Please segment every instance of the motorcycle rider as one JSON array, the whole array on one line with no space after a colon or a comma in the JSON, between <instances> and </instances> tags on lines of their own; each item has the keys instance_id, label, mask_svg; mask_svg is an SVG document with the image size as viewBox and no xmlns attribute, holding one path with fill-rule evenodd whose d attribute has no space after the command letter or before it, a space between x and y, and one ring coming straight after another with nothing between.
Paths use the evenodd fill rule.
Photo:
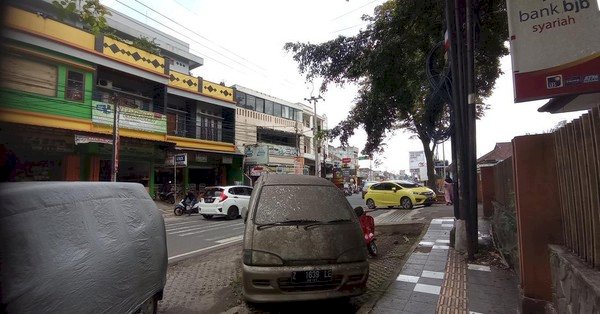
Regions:
<instances>
[{"instance_id":1,"label":"motorcycle rider","mask_svg":"<svg viewBox=\"0 0 600 314\"><path fill-rule=\"evenodd\" d=\"M191 190L190 189L183 200L183 203L185 207L188 212L188 216L191 215L191 208L197 201L194 191ZM189 205L189 210L188 208Z\"/></svg>"}]
</instances>

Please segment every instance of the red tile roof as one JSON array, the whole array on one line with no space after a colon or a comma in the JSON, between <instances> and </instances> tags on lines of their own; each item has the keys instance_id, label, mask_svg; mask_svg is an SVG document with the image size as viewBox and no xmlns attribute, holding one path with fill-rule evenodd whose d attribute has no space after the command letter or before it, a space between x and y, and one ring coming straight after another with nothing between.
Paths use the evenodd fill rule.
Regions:
<instances>
[{"instance_id":1,"label":"red tile roof","mask_svg":"<svg viewBox=\"0 0 600 314\"><path fill-rule=\"evenodd\" d=\"M477 164L484 163L496 163L504 160L512 156L512 142L503 142L501 143L497 143L494 149L477 159Z\"/></svg>"}]
</instances>

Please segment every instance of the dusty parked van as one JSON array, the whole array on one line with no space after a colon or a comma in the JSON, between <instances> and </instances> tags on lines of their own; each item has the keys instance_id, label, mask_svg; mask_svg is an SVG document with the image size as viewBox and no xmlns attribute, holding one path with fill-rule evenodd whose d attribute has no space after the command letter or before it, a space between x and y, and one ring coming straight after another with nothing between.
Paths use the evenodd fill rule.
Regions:
<instances>
[{"instance_id":1,"label":"dusty parked van","mask_svg":"<svg viewBox=\"0 0 600 314\"><path fill-rule=\"evenodd\" d=\"M355 296L365 292L369 269L363 235L356 215L341 191L328 180L312 176L267 174L258 179L252 194L247 215L243 249L243 293L246 300L252 302L269 302L311 300Z\"/></svg>"},{"instance_id":2,"label":"dusty parked van","mask_svg":"<svg viewBox=\"0 0 600 314\"><path fill-rule=\"evenodd\" d=\"M0 273L2 292L0 296L0 312L21 313L156 313L158 300L162 299L163 289L166 281L167 259L165 226L162 215L141 184L131 183L69 182L24 182L0 184Z\"/></svg>"}]
</instances>

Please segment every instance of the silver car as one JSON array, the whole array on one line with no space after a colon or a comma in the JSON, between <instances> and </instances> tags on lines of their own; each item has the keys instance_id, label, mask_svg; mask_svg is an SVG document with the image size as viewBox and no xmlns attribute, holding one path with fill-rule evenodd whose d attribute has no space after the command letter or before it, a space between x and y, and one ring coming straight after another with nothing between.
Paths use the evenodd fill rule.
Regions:
<instances>
[{"instance_id":1,"label":"silver car","mask_svg":"<svg viewBox=\"0 0 600 314\"><path fill-rule=\"evenodd\" d=\"M252 302L269 302L311 300L355 296L365 292L369 269L363 235L356 215L341 191L330 182L324 179L310 176L267 174L260 178L254 188L247 215L244 219L247 223L244 238L242 275L243 279L243 293L246 300Z\"/></svg>"}]
</instances>

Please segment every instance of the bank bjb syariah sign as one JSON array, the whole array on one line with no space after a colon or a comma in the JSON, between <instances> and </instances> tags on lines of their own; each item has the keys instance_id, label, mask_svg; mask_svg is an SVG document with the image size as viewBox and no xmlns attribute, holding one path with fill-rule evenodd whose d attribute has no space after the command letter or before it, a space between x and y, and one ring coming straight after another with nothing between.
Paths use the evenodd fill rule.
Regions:
<instances>
[{"instance_id":1,"label":"bank bjb syariah sign","mask_svg":"<svg viewBox=\"0 0 600 314\"><path fill-rule=\"evenodd\" d=\"M119 107L120 112L118 126L121 128L144 131L163 134L166 134L167 128L167 123L166 116L162 114L126 107ZM94 123L108 125L112 126L114 117L114 105L107 103L95 101L92 101L92 122Z\"/></svg>"},{"instance_id":2,"label":"bank bjb syariah sign","mask_svg":"<svg viewBox=\"0 0 600 314\"><path fill-rule=\"evenodd\" d=\"M245 158L244 162L249 165L252 164L265 165L269 163L269 150L268 146L260 145L254 145L252 146L245 146Z\"/></svg>"},{"instance_id":3,"label":"bank bjb syariah sign","mask_svg":"<svg viewBox=\"0 0 600 314\"><path fill-rule=\"evenodd\" d=\"M515 97L516 102L535 100L567 95L600 91L600 13L597 0L507 0L511 57L512 57Z\"/></svg>"}]
</instances>

